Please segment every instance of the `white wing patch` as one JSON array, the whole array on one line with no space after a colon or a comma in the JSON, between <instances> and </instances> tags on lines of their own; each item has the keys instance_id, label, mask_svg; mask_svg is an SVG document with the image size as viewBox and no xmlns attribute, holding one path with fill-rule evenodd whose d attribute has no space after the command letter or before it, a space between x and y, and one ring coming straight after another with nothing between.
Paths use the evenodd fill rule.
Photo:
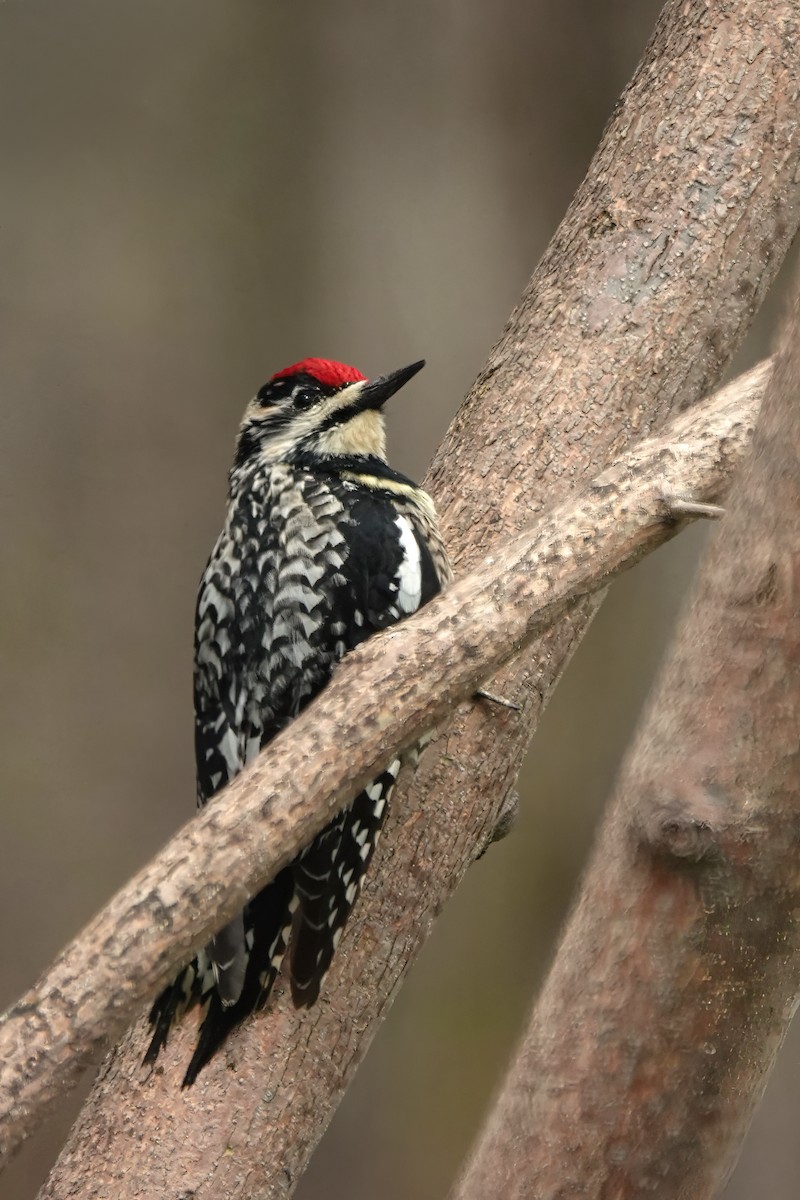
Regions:
<instances>
[{"instance_id":1,"label":"white wing patch","mask_svg":"<svg viewBox=\"0 0 800 1200\"><path fill-rule=\"evenodd\" d=\"M238 740L231 728L226 728L222 737L219 741L216 750L222 755L229 772L228 778L230 779L242 769L242 764Z\"/></svg>"},{"instance_id":2,"label":"white wing patch","mask_svg":"<svg viewBox=\"0 0 800 1200\"><path fill-rule=\"evenodd\" d=\"M422 586L420 549L411 523L404 515L397 515L396 520L403 553L403 558L399 567L397 576L398 592L397 603L401 611L406 614L414 613L420 606Z\"/></svg>"}]
</instances>

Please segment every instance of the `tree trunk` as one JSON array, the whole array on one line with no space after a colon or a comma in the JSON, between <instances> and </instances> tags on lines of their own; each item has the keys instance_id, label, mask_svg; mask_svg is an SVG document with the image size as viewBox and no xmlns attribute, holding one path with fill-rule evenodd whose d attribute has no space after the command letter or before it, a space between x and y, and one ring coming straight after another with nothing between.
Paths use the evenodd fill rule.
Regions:
<instances>
[{"instance_id":1,"label":"tree trunk","mask_svg":"<svg viewBox=\"0 0 800 1200\"><path fill-rule=\"evenodd\" d=\"M718 1194L737 1159L746 1130L800 996L800 873L796 862L800 833L800 602L800 293L798 289L747 461L733 484L728 510L703 564L691 601L624 767L574 914L506 1081L454 1200L590 1195L705 1200Z\"/></svg>"}]
</instances>

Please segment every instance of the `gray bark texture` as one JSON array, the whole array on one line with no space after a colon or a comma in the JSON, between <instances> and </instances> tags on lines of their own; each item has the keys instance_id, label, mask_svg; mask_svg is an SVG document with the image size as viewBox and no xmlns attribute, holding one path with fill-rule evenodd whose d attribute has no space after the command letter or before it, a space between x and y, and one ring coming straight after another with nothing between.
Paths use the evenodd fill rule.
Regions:
<instances>
[{"instance_id":1,"label":"gray bark texture","mask_svg":"<svg viewBox=\"0 0 800 1200\"><path fill-rule=\"evenodd\" d=\"M800 140L797 135L797 5L786 1L668 2L634 79L621 98L581 188L437 457L427 482L437 501L459 576L504 547L512 534L602 471L624 448L715 387L774 276L796 229ZM537 719L593 611L593 602L583 602L553 633L503 671L491 687L522 706L519 714L482 705L463 706L409 785L399 790L385 843L329 979L324 1004L299 1016L280 993L266 1016L250 1023L187 1093L177 1087L195 1030L188 1020L156 1073L141 1072L143 1029L134 1030L108 1061L42 1196L280 1197L289 1195L436 914L497 822Z\"/></svg>"},{"instance_id":2,"label":"gray bark texture","mask_svg":"<svg viewBox=\"0 0 800 1200\"><path fill-rule=\"evenodd\" d=\"M732 486L727 512L701 568L689 605L624 767L578 902L527 1031L454 1200L582 1195L707 1200L719 1193L737 1159L746 1129L800 997L800 879L797 856L800 832L800 286L763 403L751 452Z\"/></svg>"}]
</instances>

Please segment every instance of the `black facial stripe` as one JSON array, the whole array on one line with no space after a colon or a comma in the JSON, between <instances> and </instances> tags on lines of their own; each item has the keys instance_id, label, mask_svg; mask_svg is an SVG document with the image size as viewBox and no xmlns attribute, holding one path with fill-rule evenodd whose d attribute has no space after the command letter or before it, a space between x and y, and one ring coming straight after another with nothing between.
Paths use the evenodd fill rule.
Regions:
<instances>
[{"instance_id":1,"label":"black facial stripe","mask_svg":"<svg viewBox=\"0 0 800 1200\"><path fill-rule=\"evenodd\" d=\"M360 411L355 403L353 406L340 407L332 413L321 422L318 427L317 432L323 433L344 423L357 415Z\"/></svg>"},{"instance_id":2,"label":"black facial stripe","mask_svg":"<svg viewBox=\"0 0 800 1200\"><path fill-rule=\"evenodd\" d=\"M251 424L242 429L237 440L233 469L242 467L258 449L259 443L259 435L256 428Z\"/></svg>"}]
</instances>

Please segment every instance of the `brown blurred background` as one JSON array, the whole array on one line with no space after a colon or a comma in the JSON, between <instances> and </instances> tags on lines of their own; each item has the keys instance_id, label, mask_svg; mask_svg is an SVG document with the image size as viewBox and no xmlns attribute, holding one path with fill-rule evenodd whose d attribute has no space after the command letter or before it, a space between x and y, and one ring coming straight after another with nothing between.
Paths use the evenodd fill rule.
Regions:
<instances>
[{"instance_id":1,"label":"brown blurred background","mask_svg":"<svg viewBox=\"0 0 800 1200\"><path fill-rule=\"evenodd\" d=\"M104 901L193 810L190 694L192 611L196 581L221 519L232 440L243 404L270 373L306 354L336 357L376 374L424 355L430 366L390 411L392 461L419 477L581 179L614 101L635 67L660 6L656 0L446 0L380 5L363 0L268 5L250 0L10 0L0 6L0 379L0 506L4 555L0 601L2 810L0 814L0 1004L11 1002ZM600 810L706 533L698 528L620 582L589 633L539 731L521 780L522 810L515 832L472 869L412 973L297 1193L304 1200L441 1198L470 1143L546 965ZM726 1198L795 1197L800 1150L799 1039L788 1043ZM0 1197L33 1197L77 1108L72 1096L59 1119L33 1140L0 1182ZM764 354L777 303L773 296L738 365Z\"/></svg>"}]
</instances>

